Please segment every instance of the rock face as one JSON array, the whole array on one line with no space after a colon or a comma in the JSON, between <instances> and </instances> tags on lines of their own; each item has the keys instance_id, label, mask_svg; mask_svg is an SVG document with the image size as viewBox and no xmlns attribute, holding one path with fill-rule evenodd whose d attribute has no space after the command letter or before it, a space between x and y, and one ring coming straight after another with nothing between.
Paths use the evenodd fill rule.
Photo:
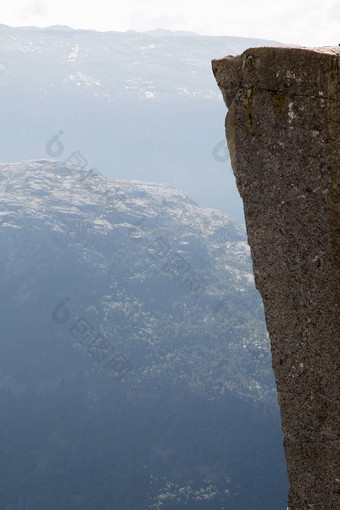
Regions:
<instances>
[{"instance_id":1,"label":"rock face","mask_svg":"<svg viewBox=\"0 0 340 510\"><path fill-rule=\"evenodd\" d=\"M248 238L251 249L256 286L262 295L271 343L273 368L275 373L284 435L284 446L290 485L288 500L289 510L327 510L340 508L339 387L338 373L340 322L340 47L308 48L266 48L250 48L238 57L227 57L213 61L213 71L229 111L226 120L226 132L233 168L244 204Z\"/></svg>"}]
</instances>

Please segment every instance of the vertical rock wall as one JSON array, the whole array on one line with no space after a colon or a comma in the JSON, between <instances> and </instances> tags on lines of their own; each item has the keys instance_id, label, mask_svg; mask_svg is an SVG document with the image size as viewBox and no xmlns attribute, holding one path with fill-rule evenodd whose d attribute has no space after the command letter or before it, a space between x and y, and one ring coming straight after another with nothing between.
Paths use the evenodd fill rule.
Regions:
<instances>
[{"instance_id":1,"label":"vertical rock wall","mask_svg":"<svg viewBox=\"0 0 340 510\"><path fill-rule=\"evenodd\" d=\"M263 298L267 327L270 335L273 367L275 373L284 435L284 446L290 485L288 500L289 510L340 510L339 383L340 287L340 48L250 48L238 57L227 57L213 61L213 71L229 111L226 120L226 133L238 189L243 199L249 243L251 248L256 285Z\"/></svg>"}]
</instances>

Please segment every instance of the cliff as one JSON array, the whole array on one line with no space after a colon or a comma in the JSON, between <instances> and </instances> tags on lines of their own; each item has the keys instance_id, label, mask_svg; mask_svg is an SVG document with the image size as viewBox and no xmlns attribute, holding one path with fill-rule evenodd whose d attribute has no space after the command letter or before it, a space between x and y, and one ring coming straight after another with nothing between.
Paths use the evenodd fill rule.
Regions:
<instances>
[{"instance_id":1,"label":"cliff","mask_svg":"<svg viewBox=\"0 0 340 510\"><path fill-rule=\"evenodd\" d=\"M290 488L288 498L289 510L327 510L340 508L339 387L338 374L340 319L340 48L265 48L249 48L242 55L213 60L213 71L227 106L226 131L233 169L244 205L248 238L251 250L256 285L263 298L267 327L270 335L273 367L276 378Z\"/></svg>"}]
</instances>

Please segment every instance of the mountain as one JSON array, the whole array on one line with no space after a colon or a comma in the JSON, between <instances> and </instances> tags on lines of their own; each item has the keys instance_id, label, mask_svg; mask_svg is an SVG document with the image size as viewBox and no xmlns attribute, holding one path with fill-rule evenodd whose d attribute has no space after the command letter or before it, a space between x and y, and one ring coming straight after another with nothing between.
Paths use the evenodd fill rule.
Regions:
<instances>
[{"instance_id":1,"label":"mountain","mask_svg":"<svg viewBox=\"0 0 340 510\"><path fill-rule=\"evenodd\" d=\"M75 151L81 152L83 163L95 168L108 177L164 182L184 190L202 204L222 211L243 222L243 211L230 168L223 126L225 107L211 71L211 60L220 56L240 53L250 46L281 45L274 41L233 37L216 37L163 30L144 32L98 32L87 30L76 30L61 26L42 28L14 28L0 25L0 106L2 114L0 124L0 161L10 161L56 157L60 161L68 160ZM59 142L63 145L57 147L51 141L60 131Z\"/></svg>"},{"instance_id":2,"label":"mountain","mask_svg":"<svg viewBox=\"0 0 340 510\"><path fill-rule=\"evenodd\" d=\"M168 185L150 182L106 179L97 172L50 160L31 161L0 165L1 229L0 273L1 327L0 402L4 412L1 423L0 501L11 509L22 493L35 509L153 509L282 509L287 489L280 423L261 300L254 286L245 228L216 210L203 208L183 192Z\"/></svg>"},{"instance_id":3,"label":"mountain","mask_svg":"<svg viewBox=\"0 0 340 510\"><path fill-rule=\"evenodd\" d=\"M19 84L24 72L29 80L26 84L26 92L35 93L42 99L55 97L55 90L62 94L67 94L88 99L100 98L109 103L118 99L122 101L143 101L147 104L168 101L192 99L197 100L210 99L221 102L221 95L211 74L211 57L227 53L236 54L251 46L284 46L276 41L235 37L202 36L189 32L174 32L167 30L156 30L145 32L98 32L90 30L75 30L65 26L52 26L45 29L30 27L13 28L0 25L2 86Z\"/></svg>"}]
</instances>

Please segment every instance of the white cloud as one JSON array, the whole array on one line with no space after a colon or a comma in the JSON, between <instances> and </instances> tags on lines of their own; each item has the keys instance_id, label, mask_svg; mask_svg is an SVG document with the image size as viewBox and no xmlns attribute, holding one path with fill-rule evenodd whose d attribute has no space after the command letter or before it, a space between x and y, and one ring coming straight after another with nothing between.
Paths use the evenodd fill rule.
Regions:
<instances>
[{"instance_id":1,"label":"white cloud","mask_svg":"<svg viewBox=\"0 0 340 510\"><path fill-rule=\"evenodd\" d=\"M88 0L59 0L55 3L48 0L1 0L0 9L0 22L11 25L29 25L46 26L54 24L63 24L78 28L89 28L99 30L146 30L160 28L195 31L199 33L215 35L228 35L263 38L309 46L338 44L340 36L340 0L288 0L277 2L272 0L212 0L203 3L192 0L123 0L99 0L95 2Z\"/></svg>"}]
</instances>

